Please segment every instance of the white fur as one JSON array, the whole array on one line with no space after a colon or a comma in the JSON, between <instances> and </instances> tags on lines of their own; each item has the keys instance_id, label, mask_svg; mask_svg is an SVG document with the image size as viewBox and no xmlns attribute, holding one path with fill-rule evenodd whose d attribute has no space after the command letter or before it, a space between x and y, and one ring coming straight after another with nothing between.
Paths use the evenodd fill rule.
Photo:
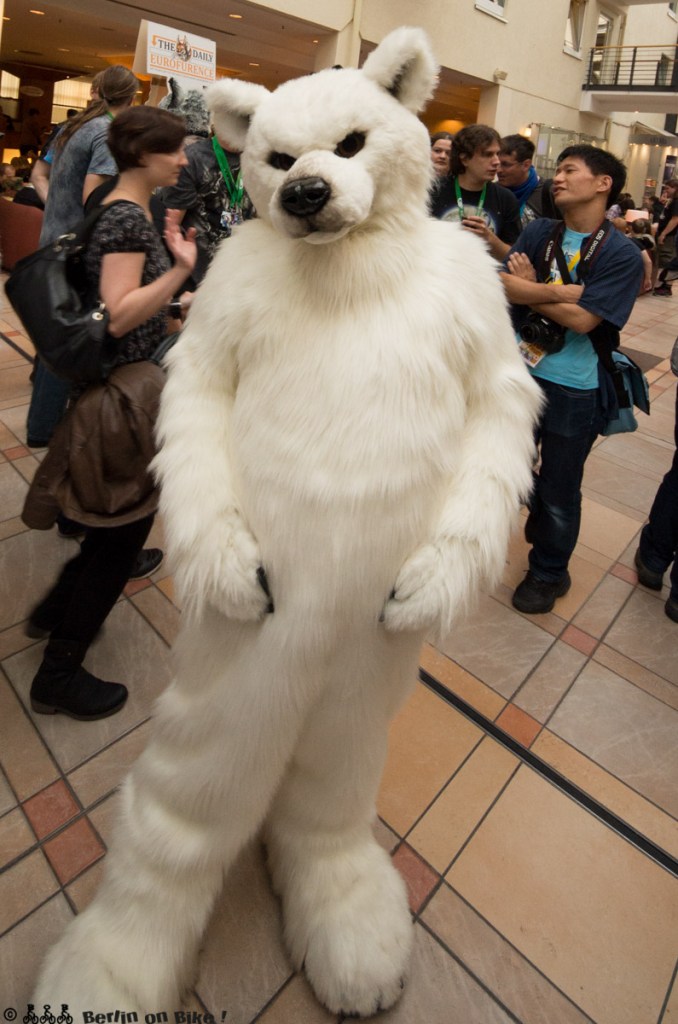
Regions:
<instances>
[{"instance_id":1,"label":"white fur","mask_svg":"<svg viewBox=\"0 0 678 1024\"><path fill-rule=\"evenodd\" d=\"M171 1009L194 978L194 956L222 876L246 841L264 824L272 878L283 903L285 937L294 966L304 966L317 995L331 1010L367 1015L396 1002L407 970L412 928L403 884L369 829L385 753L388 721L415 681L420 646L427 630L448 631L482 584L499 578L513 517L531 482L532 432L539 396L517 353L496 266L478 241L457 227L427 218L425 204L431 161L426 130L407 108L420 106L433 86L434 65L422 34L410 29L397 32L371 55L366 71L328 71L286 84L271 95L239 83L218 84L209 92L216 124L234 108L241 132L250 117L242 168L261 219L245 224L222 246L199 292L181 342L173 350L160 420L162 508L181 601L188 610L177 647L176 680L160 701L153 739L125 786L125 807L101 892L48 957L33 1002L90 1009ZM282 186L310 174L322 176L332 188L327 208L300 223L278 206ZM338 142L356 130L365 134L365 147L349 160L334 153ZM259 565L266 569L275 609L271 615L256 576ZM297 160L287 173L270 166L271 152L288 153Z\"/></svg>"}]
</instances>

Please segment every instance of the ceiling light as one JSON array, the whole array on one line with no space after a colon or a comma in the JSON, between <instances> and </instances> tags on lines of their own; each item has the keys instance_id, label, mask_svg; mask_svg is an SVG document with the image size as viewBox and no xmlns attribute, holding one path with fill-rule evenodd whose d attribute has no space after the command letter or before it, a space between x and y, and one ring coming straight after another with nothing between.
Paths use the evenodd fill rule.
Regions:
<instances>
[{"instance_id":1,"label":"ceiling light","mask_svg":"<svg viewBox=\"0 0 678 1024\"><path fill-rule=\"evenodd\" d=\"M232 14L228 14L229 18L237 20L242 20L243 16L240 14L230 13Z\"/></svg>"},{"instance_id":2,"label":"ceiling light","mask_svg":"<svg viewBox=\"0 0 678 1024\"><path fill-rule=\"evenodd\" d=\"M58 52L70 52L70 50L66 48L57 48Z\"/></svg>"},{"instance_id":3,"label":"ceiling light","mask_svg":"<svg viewBox=\"0 0 678 1024\"><path fill-rule=\"evenodd\" d=\"M249 62L249 66L254 67L259 67L260 65L259 63L253 62Z\"/></svg>"},{"instance_id":4,"label":"ceiling light","mask_svg":"<svg viewBox=\"0 0 678 1024\"><path fill-rule=\"evenodd\" d=\"M43 11L31 9L30 11L29 9L29 13L39 15L43 15L44 17L45 12Z\"/></svg>"}]
</instances>

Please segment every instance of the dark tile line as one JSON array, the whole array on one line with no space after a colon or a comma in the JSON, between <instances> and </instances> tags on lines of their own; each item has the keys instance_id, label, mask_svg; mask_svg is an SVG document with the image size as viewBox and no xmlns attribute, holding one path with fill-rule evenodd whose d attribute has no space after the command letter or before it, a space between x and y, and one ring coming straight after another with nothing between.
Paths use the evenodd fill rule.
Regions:
<instances>
[{"instance_id":1,"label":"dark tile line","mask_svg":"<svg viewBox=\"0 0 678 1024\"><path fill-rule=\"evenodd\" d=\"M676 877L678 877L678 860L564 776L530 750L526 748L511 736L420 667L420 678L426 685L516 756L540 775L615 832Z\"/></svg>"},{"instance_id":2,"label":"dark tile line","mask_svg":"<svg viewBox=\"0 0 678 1024\"><path fill-rule=\"evenodd\" d=\"M35 358L25 351L23 349L4 333L0 332L0 338L8 345L24 358L28 362L33 366L35 362Z\"/></svg>"}]
</instances>

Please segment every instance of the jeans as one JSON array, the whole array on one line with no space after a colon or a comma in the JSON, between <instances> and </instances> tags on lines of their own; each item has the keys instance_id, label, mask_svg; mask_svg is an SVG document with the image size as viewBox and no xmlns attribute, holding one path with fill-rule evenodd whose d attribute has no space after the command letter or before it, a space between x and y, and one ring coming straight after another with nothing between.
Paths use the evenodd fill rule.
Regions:
<instances>
[{"instance_id":1,"label":"jeans","mask_svg":"<svg viewBox=\"0 0 678 1024\"><path fill-rule=\"evenodd\" d=\"M43 447L48 445L54 431L64 414L72 384L53 375L39 359L36 363L33 385L33 390L27 418L27 439L29 446Z\"/></svg>"},{"instance_id":2,"label":"jeans","mask_svg":"<svg viewBox=\"0 0 678 1024\"><path fill-rule=\"evenodd\" d=\"M152 526L155 517L152 515L122 526L88 528L79 553L64 566L57 582L35 611L39 617L58 619L58 623L51 633L51 640L63 640L86 649L91 643L122 592Z\"/></svg>"},{"instance_id":3,"label":"jeans","mask_svg":"<svg viewBox=\"0 0 678 1024\"><path fill-rule=\"evenodd\" d=\"M581 486L585 462L603 424L599 389L580 390L536 378L548 401L536 430L536 440L540 448L541 460L529 506L526 536L532 547L529 556L529 567L534 576L542 581L557 582L564 578L579 535L581 516Z\"/></svg>"},{"instance_id":4,"label":"jeans","mask_svg":"<svg viewBox=\"0 0 678 1024\"><path fill-rule=\"evenodd\" d=\"M649 569L663 574L673 561L673 566L670 577L672 597L678 598L678 497L678 389L676 395L676 420L674 426L674 436L676 447L672 464L659 487L650 512L649 521L642 530L640 540L640 552L641 560Z\"/></svg>"}]
</instances>

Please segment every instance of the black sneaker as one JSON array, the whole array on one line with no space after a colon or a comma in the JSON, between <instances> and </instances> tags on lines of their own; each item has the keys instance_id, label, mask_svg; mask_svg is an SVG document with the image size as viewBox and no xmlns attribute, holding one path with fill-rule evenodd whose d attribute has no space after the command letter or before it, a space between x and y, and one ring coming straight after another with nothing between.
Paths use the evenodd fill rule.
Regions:
<instances>
[{"instance_id":1,"label":"black sneaker","mask_svg":"<svg viewBox=\"0 0 678 1024\"><path fill-rule=\"evenodd\" d=\"M571 586L571 579L568 572L561 580L554 582L541 580L534 576L532 572L528 571L524 580L516 589L512 598L512 604L518 610L527 614L536 614L549 612L553 609L556 599L565 595Z\"/></svg>"},{"instance_id":2,"label":"black sneaker","mask_svg":"<svg viewBox=\"0 0 678 1024\"><path fill-rule=\"evenodd\" d=\"M674 622L678 623L678 597L670 595L665 604L665 613Z\"/></svg>"},{"instance_id":3,"label":"black sneaker","mask_svg":"<svg viewBox=\"0 0 678 1024\"><path fill-rule=\"evenodd\" d=\"M657 572L650 569L643 563L640 554L640 549L637 549L634 560L639 582L644 586L655 591L661 591L663 583L663 573Z\"/></svg>"},{"instance_id":4,"label":"black sneaker","mask_svg":"<svg viewBox=\"0 0 678 1024\"><path fill-rule=\"evenodd\" d=\"M672 289L670 285L663 284L654 288L653 293L654 295L663 296L672 296Z\"/></svg>"},{"instance_id":5,"label":"black sneaker","mask_svg":"<svg viewBox=\"0 0 678 1024\"><path fill-rule=\"evenodd\" d=\"M153 548L141 550L138 556L134 567L129 576L129 580L141 580L150 576L159 568L162 563L165 555L161 549Z\"/></svg>"}]
</instances>

